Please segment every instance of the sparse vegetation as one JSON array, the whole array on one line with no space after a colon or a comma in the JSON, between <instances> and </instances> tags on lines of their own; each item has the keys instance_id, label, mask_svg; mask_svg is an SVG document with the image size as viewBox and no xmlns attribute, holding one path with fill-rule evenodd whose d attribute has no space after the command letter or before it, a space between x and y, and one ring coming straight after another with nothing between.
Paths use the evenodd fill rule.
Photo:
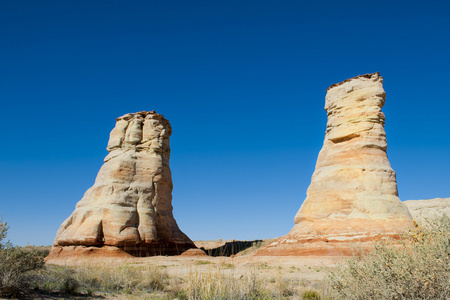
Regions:
<instances>
[{"instance_id":1,"label":"sparse vegetation","mask_svg":"<svg viewBox=\"0 0 450 300\"><path fill-rule=\"evenodd\" d=\"M78 294L78 293L90 295L94 293L130 294L140 292L152 292L165 290L169 283L169 276L162 268L150 266L134 266L130 265L118 266L95 266L63 267L50 265L44 270L38 273L35 279L35 285L42 290L50 292L55 291L68 294Z\"/></svg>"},{"instance_id":2,"label":"sparse vegetation","mask_svg":"<svg viewBox=\"0 0 450 300\"><path fill-rule=\"evenodd\" d=\"M230 263L226 263L224 262L220 264L221 267L227 269L233 268L236 267L232 264Z\"/></svg>"},{"instance_id":3,"label":"sparse vegetation","mask_svg":"<svg viewBox=\"0 0 450 300\"><path fill-rule=\"evenodd\" d=\"M212 264L212 262L208 261L202 261L200 260L198 261L194 264L199 265L205 265Z\"/></svg>"},{"instance_id":4,"label":"sparse vegetation","mask_svg":"<svg viewBox=\"0 0 450 300\"><path fill-rule=\"evenodd\" d=\"M295 289L297 284L282 278L280 273L274 278L266 278L258 274L256 268L251 272L241 273L229 268L211 266L208 270L200 272L197 268L187 274L174 277L170 277L163 268L148 265L142 266L127 265L119 266L90 266L68 267L50 265L34 274L34 287L47 293L58 293L62 295L127 295L141 297L156 297L150 299L182 299L186 300L213 299L288 299L296 293Z\"/></svg>"},{"instance_id":5,"label":"sparse vegetation","mask_svg":"<svg viewBox=\"0 0 450 300\"><path fill-rule=\"evenodd\" d=\"M357 253L340 266L329 272L327 279L333 299L450 299L450 218L445 215L435 220L429 222L424 227L418 227L407 235L404 242L392 244L388 241L377 243L370 253Z\"/></svg>"},{"instance_id":6,"label":"sparse vegetation","mask_svg":"<svg viewBox=\"0 0 450 300\"><path fill-rule=\"evenodd\" d=\"M258 269L264 269L262 270L266 269L270 269L274 267L268 265L267 262L264 262L258 265Z\"/></svg>"},{"instance_id":7,"label":"sparse vegetation","mask_svg":"<svg viewBox=\"0 0 450 300\"><path fill-rule=\"evenodd\" d=\"M116 265L90 265L73 267L52 265L44 266L44 258L48 253L48 248L28 246L24 247L15 247L7 243L3 243L8 229L7 224L0 221L0 262L1 296L11 297L21 295L25 297L36 294L54 297L71 297L128 295L132 297L158 299L183 299L187 300L206 299L296 299L303 297L297 293L297 289L302 288L298 283L282 278L281 273L282 268L278 267L278 273L276 277L267 278L258 273L262 270L276 268L264 263L254 266L251 272L239 272L233 264L223 262L219 264L205 260L198 260L193 265L208 265L209 269L200 271L199 269L184 275L170 277L167 272L167 265L156 266L136 264Z\"/></svg>"},{"instance_id":8,"label":"sparse vegetation","mask_svg":"<svg viewBox=\"0 0 450 300\"><path fill-rule=\"evenodd\" d=\"M201 259L192 262L193 270L187 274L169 275L171 265L154 266L146 264L100 265L91 265L74 267L49 265L44 268L43 259L49 249L34 247L16 247L4 242L8 228L6 223L0 222L0 279L2 296L10 297L33 291L70 296L128 295L139 298L192 300L201 299L308 299L312 300L327 299L450 299L450 217L444 216L408 233L402 242L385 241L375 244L371 252L360 251L336 267L328 269L326 281L306 281L302 279L286 279L281 275L300 271L300 268L294 265L284 268L265 262L250 263L251 271L243 271L238 265ZM304 270L321 271L327 268L306 266ZM264 273L277 271L277 276L265 277Z\"/></svg>"}]
</instances>

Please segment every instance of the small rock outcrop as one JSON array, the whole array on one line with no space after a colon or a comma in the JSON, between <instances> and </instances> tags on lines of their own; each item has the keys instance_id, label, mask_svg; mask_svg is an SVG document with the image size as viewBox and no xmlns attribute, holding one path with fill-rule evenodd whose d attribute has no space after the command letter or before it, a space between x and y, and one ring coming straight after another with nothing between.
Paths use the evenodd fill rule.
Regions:
<instances>
[{"instance_id":1,"label":"small rock outcrop","mask_svg":"<svg viewBox=\"0 0 450 300\"><path fill-rule=\"evenodd\" d=\"M426 225L426 220L428 219L430 220L436 217L438 217L444 214L450 216L450 198L434 198L436 199L418 200L409 200L403 202L409 210L414 220L419 224Z\"/></svg>"},{"instance_id":2,"label":"small rock outcrop","mask_svg":"<svg viewBox=\"0 0 450 300\"><path fill-rule=\"evenodd\" d=\"M383 80L379 73L358 76L333 85L327 91L325 108L328 118L324 143L318 157L306 198L294 219L295 226L287 235L280 238L258 251L257 255L338 255L349 250L349 245L359 241L363 242L376 240L387 236L396 237L403 231L414 227L408 208L403 205L398 196L396 176L388 160L386 135L384 130L385 116L381 110L385 101L385 92L382 85Z\"/></svg>"},{"instance_id":3,"label":"small rock outcrop","mask_svg":"<svg viewBox=\"0 0 450 300\"><path fill-rule=\"evenodd\" d=\"M117 119L115 128L111 131L107 149L109 153L106 157L93 186L87 190L70 217L63 222L57 233L49 259L91 254L111 256L131 256L168 255L180 254L189 248L196 248L192 241L180 230L172 214L172 186L171 171L169 165L170 151L169 138L171 134L171 127L168 120L153 111L147 111L123 115Z\"/></svg>"}]
</instances>

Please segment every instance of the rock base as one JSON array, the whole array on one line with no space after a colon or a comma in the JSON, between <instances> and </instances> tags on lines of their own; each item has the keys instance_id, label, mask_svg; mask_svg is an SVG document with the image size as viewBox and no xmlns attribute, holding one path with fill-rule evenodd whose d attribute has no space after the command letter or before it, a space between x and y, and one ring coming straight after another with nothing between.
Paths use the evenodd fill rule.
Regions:
<instances>
[{"instance_id":1,"label":"rock base","mask_svg":"<svg viewBox=\"0 0 450 300\"><path fill-rule=\"evenodd\" d=\"M49 254L46 258L46 261L57 259L88 258L129 258L134 257L119 248L112 246L97 247L75 246L67 246L59 247L61 246L52 247L52 248Z\"/></svg>"},{"instance_id":2,"label":"rock base","mask_svg":"<svg viewBox=\"0 0 450 300\"><path fill-rule=\"evenodd\" d=\"M304 222L295 225L291 231L286 235L275 240L266 246L259 249L255 255L260 256L335 256L350 255L359 249L370 250L374 243L386 239L390 239L397 240L401 238L403 233L414 228L412 221L406 218L398 218L389 220L352 219L336 220L324 220L312 222Z\"/></svg>"},{"instance_id":3,"label":"rock base","mask_svg":"<svg viewBox=\"0 0 450 300\"><path fill-rule=\"evenodd\" d=\"M360 250L366 251L372 249L374 243L389 238L395 241L400 239L400 234L392 234L390 235L378 235L366 237L346 236L341 236L340 240L316 237L302 238L297 238L294 236L287 235L277 239L268 245L258 250L255 256L349 256Z\"/></svg>"},{"instance_id":4,"label":"rock base","mask_svg":"<svg viewBox=\"0 0 450 300\"><path fill-rule=\"evenodd\" d=\"M126 246L122 247L110 246L95 247L79 246L53 246L46 260L60 259L85 258L125 258L142 257L166 255L172 256L173 255L180 255L190 249L196 247L191 244L160 243L159 243L151 246Z\"/></svg>"}]
</instances>

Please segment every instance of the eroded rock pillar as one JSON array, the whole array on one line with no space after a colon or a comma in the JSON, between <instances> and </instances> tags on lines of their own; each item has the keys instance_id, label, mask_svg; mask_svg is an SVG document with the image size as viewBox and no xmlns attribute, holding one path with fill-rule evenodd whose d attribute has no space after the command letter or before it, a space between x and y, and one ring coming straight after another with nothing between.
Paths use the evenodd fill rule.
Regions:
<instances>
[{"instance_id":1,"label":"eroded rock pillar","mask_svg":"<svg viewBox=\"0 0 450 300\"><path fill-rule=\"evenodd\" d=\"M323 146L319 154L316 165L306 197L294 220L295 225L288 235L280 238L258 252L259 255L334 255L347 251L350 244L357 242L373 241L387 236L396 237L402 232L413 227L412 219L408 210L399 199L397 190L396 175L389 162L386 151L387 147L386 135L384 130L385 116L381 110L385 102L385 92L382 85L383 79L378 73L359 76L331 86L327 91L325 108L328 118L327 127Z\"/></svg>"},{"instance_id":2,"label":"eroded rock pillar","mask_svg":"<svg viewBox=\"0 0 450 300\"><path fill-rule=\"evenodd\" d=\"M92 253L115 255L130 255L139 256L180 254L190 248L195 248L194 244L179 228L172 214L172 182L169 164L171 126L163 116L152 111L144 112L123 115L117 119L115 128L111 131L107 149L109 153L106 157L93 186L88 189L69 218L65 220L58 230L50 257L69 256L74 253L82 255Z\"/></svg>"}]
</instances>

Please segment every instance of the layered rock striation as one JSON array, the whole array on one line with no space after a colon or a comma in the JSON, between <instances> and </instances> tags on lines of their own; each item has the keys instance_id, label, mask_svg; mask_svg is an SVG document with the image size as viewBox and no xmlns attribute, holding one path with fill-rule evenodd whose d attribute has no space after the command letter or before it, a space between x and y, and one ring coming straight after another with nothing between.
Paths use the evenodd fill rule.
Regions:
<instances>
[{"instance_id":1,"label":"layered rock striation","mask_svg":"<svg viewBox=\"0 0 450 300\"><path fill-rule=\"evenodd\" d=\"M305 201L295 216L293 229L285 236L278 239L259 251L257 255L338 255L349 250L350 245L359 241L373 241L387 236L396 237L403 231L413 227L412 218L407 208L403 205L398 196L396 177L387 157L387 142L384 128L385 116L381 110L385 102L385 92L382 85L383 79L378 73L359 76L331 86L327 91L325 108L328 119L323 147L320 151Z\"/></svg>"},{"instance_id":2,"label":"layered rock striation","mask_svg":"<svg viewBox=\"0 0 450 300\"><path fill-rule=\"evenodd\" d=\"M139 256L180 254L187 249L196 248L192 241L180 230L172 214L172 192L173 186L169 164L171 127L168 120L153 111L147 111L123 115L117 119L115 128L111 131L107 149L109 153L106 157L93 186L88 189L69 218L65 220L58 230L49 259L76 254L82 255L93 254L112 256Z\"/></svg>"}]
</instances>

